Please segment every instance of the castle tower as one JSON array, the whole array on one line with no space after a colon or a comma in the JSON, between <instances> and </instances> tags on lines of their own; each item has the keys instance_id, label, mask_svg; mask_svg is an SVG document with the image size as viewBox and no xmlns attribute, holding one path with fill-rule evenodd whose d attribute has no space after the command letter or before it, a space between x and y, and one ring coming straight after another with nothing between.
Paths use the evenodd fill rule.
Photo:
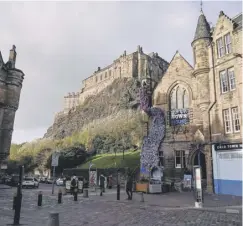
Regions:
<instances>
[{"instance_id":1,"label":"castle tower","mask_svg":"<svg viewBox=\"0 0 243 226\"><path fill-rule=\"evenodd\" d=\"M207 191L212 193L212 178L211 147L212 146L208 145L210 137L208 110L210 105L210 94L209 73L210 69L209 62L209 50L208 50L212 40L211 36L210 27L202 10L201 9L201 13L199 17L195 34L192 44L193 51L194 57L194 70L193 75L195 76L197 83L197 89L198 93L197 100L198 100L197 104L200 109L202 113L203 129L204 151L206 163L207 179Z\"/></svg>"},{"instance_id":2,"label":"castle tower","mask_svg":"<svg viewBox=\"0 0 243 226\"><path fill-rule=\"evenodd\" d=\"M209 59L208 48L211 42L211 36L210 27L203 12L201 10L201 15L199 16L196 30L192 45L194 57L194 70L193 74L198 82L199 100L199 107L203 110L208 107L209 103L210 103L209 92L209 70L210 72L209 63Z\"/></svg>"},{"instance_id":3,"label":"castle tower","mask_svg":"<svg viewBox=\"0 0 243 226\"><path fill-rule=\"evenodd\" d=\"M14 45L10 52L9 60L4 66L4 70L0 69L0 75L6 72L6 76L2 84L2 90L4 90L4 97L1 104L0 109L1 120L0 121L0 161L7 157L9 153L12 137L13 128L14 126L15 114L19 106L19 102L23 79L24 79L24 73L20 70L15 68L15 64L16 56L15 46Z\"/></svg>"}]
</instances>

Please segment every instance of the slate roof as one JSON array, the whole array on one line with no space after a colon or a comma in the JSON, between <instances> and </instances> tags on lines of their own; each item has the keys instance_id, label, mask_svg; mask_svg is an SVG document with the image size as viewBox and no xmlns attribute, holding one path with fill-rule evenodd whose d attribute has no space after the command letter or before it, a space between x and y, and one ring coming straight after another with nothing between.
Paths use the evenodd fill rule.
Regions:
<instances>
[{"instance_id":1,"label":"slate roof","mask_svg":"<svg viewBox=\"0 0 243 226\"><path fill-rule=\"evenodd\" d=\"M196 40L203 38L210 38L211 36L210 30L211 30L210 26L206 19L205 15L201 12L201 15L199 16L196 30L194 37L193 42Z\"/></svg>"},{"instance_id":2,"label":"slate roof","mask_svg":"<svg viewBox=\"0 0 243 226\"><path fill-rule=\"evenodd\" d=\"M242 27L242 13L240 13L240 14L236 16L233 18L232 19L235 24L235 29L241 29Z\"/></svg>"}]
</instances>

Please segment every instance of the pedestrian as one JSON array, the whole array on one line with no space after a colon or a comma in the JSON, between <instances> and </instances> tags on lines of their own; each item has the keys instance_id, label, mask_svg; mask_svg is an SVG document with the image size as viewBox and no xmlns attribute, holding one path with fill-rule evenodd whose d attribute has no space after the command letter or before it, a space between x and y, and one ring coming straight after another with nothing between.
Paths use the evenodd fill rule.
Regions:
<instances>
[{"instance_id":1,"label":"pedestrian","mask_svg":"<svg viewBox=\"0 0 243 226\"><path fill-rule=\"evenodd\" d=\"M126 192L128 196L128 200L132 200L132 191L133 179L132 174L129 168L128 170L127 177L126 188Z\"/></svg>"},{"instance_id":2,"label":"pedestrian","mask_svg":"<svg viewBox=\"0 0 243 226\"><path fill-rule=\"evenodd\" d=\"M100 196L102 196L102 193L106 191L104 190L105 188L104 189L105 182L105 178L103 174L101 174L100 177Z\"/></svg>"},{"instance_id":3,"label":"pedestrian","mask_svg":"<svg viewBox=\"0 0 243 226\"><path fill-rule=\"evenodd\" d=\"M72 195L73 195L75 191L76 188L77 190L78 186L78 177L77 179L75 172L71 178L71 184L70 188L71 186L70 191Z\"/></svg>"}]
</instances>

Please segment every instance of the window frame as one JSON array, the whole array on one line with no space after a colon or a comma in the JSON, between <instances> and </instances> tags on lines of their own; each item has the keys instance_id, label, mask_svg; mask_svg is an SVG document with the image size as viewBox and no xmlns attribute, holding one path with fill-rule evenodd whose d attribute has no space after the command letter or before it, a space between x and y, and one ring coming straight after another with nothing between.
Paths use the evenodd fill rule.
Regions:
<instances>
[{"instance_id":1,"label":"window frame","mask_svg":"<svg viewBox=\"0 0 243 226\"><path fill-rule=\"evenodd\" d=\"M186 157L185 150L175 150L175 151L174 155L175 153L174 159L175 157L175 168L178 169L182 169L186 168ZM178 166L177 162L177 158L181 159L180 160L180 166ZM180 155L178 156L177 154L179 151Z\"/></svg>"},{"instance_id":2,"label":"window frame","mask_svg":"<svg viewBox=\"0 0 243 226\"><path fill-rule=\"evenodd\" d=\"M227 69L227 75L229 87L229 91L232 91L236 89L236 82L234 70L234 67L231 67ZM232 88L232 84L231 83L232 79L230 78L229 71L231 71L232 70L234 78L234 88Z\"/></svg>"},{"instance_id":3,"label":"window frame","mask_svg":"<svg viewBox=\"0 0 243 226\"><path fill-rule=\"evenodd\" d=\"M164 166L164 152L163 151L159 151L159 166L163 166L162 167Z\"/></svg>"},{"instance_id":4,"label":"window frame","mask_svg":"<svg viewBox=\"0 0 243 226\"><path fill-rule=\"evenodd\" d=\"M240 122L240 118L239 113L238 106L236 107L232 107L231 109L232 121L231 119L232 123L232 126L233 130L232 128L233 133L239 133L241 130ZM237 127L238 125L239 129L237 130L235 130L236 126L236 123L234 122L238 121ZM233 112L236 108L237 112L238 113ZM237 118L235 117L237 114Z\"/></svg>"},{"instance_id":5,"label":"window frame","mask_svg":"<svg viewBox=\"0 0 243 226\"><path fill-rule=\"evenodd\" d=\"M217 39L216 42L217 46L218 58L223 58L221 57L225 56L225 46L224 39L225 38L221 37ZM222 46L219 45L219 44L221 40ZM223 52L221 54L221 50L222 48Z\"/></svg>"},{"instance_id":6,"label":"window frame","mask_svg":"<svg viewBox=\"0 0 243 226\"><path fill-rule=\"evenodd\" d=\"M227 74L227 70L225 69L226 70L219 71L220 82L221 90L222 95L223 94L229 92L229 83ZM224 74L227 86L227 90L225 91L222 89L224 88L222 80L222 74L224 71Z\"/></svg>"},{"instance_id":7,"label":"window frame","mask_svg":"<svg viewBox=\"0 0 243 226\"><path fill-rule=\"evenodd\" d=\"M222 110L223 118L224 126L224 130L225 134L231 134L233 132L232 128L233 130L232 125L231 109L230 108L227 108ZM228 119L230 131L226 131L227 125L226 127L226 122L227 122L225 118L226 118L224 112L225 112L228 111L228 115L229 121Z\"/></svg>"},{"instance_id":8,"label":"window frame","mask_svg":"<svg viewBox=\"0 0 243 226\"><path fill-rule=\"evenodd\" d=\"M232 47L232 41L230 32L229 32L225 35L224 35L225 49L225 54L227 55L233 52ZM230 41L228 44L227 41L227 37L228 35ZM230 46L230 52L228 47L228 46Z\"/></svg>"}]
</instances>

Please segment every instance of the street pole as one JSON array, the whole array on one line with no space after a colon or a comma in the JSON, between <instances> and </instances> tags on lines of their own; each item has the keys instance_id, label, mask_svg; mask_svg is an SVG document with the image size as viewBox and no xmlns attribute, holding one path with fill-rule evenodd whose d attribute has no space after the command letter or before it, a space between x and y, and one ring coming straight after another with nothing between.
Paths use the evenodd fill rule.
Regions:
<instances>
[{"instance_id":1,"label":"street pole","mask_svg":"<svg viewBox=\"0 0 243 226\"><path fill-rule=\"evenodd\" d=\"M120 173L118 168L117 173L117 200L120 200Z\"/></svg>"},{"instance_id":2,"label":"street pole","mask_svg":"<svg viewBox=\"0 0 243 226\"><path fill-rule=\"evenodd\" d=\"M52 189L52 196L54 194L54 190L55 176L55 166L53 166L53 176Z\"/></svg>"},{"instance_id":3,"label":"street pole","mask_svg":"<svg viewBox=\"0 0 243 226\"><path fill-rule=\"evenodd\" d=\"M17 191L16 203L14 217L14 221L13 225L19 225L20 217L21 208L22 200L22 185L24 170L24 166L19 166L19 181Z\"/></svg>"}]
</instances>

